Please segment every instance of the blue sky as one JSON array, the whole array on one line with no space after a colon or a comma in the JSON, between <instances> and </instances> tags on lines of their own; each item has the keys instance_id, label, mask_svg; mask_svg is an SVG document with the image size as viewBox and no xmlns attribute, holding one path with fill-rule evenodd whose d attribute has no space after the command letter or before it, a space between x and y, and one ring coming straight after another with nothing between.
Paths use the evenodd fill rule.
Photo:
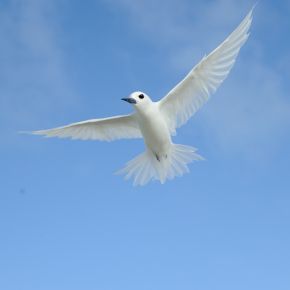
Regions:
<instances>
[{"instance_id":1,"label":"blue sky","mask_svg":"<svg viewBox=\"0 0 290 290\"><path fill-rule=\"evenodd\" d=\"M47 129L89 119L132 113L132 107L120 100L135 91L145 91L155 102L165 96L202 58L222 43L247 15L256 1L215 0L210 1L168 0L109 0L87 1L67 0L60 1L2 0L0 6L0 112L1 124L0 151L1 164L0 185L0 288L10 290L91 289L242 290L271 289L288 290L290 286L290 226L289 137L290 114L289 85L290 69L289 37L290 23L290 1L260 1L254 10L250 36L238 55L236 63L228 77L206 105L195 114L187 124L180 128L173 142L199 148L198 153L207 160L189 164L190 173L165 183L151 182L143 187L132 187L133 180L123 181L124 176L112 174L123 168L124 164L145 150L142 139L122 140L111 142L89 141L49 138L14 133L20 131Z\"/></svg>"}]
</instances>

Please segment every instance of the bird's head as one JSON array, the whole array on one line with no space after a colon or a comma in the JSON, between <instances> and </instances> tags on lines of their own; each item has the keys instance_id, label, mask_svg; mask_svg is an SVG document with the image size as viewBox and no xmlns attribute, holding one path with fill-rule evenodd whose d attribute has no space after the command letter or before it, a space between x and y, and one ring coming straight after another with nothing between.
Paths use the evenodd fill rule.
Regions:
<instances>
[{"instance_id":1,"label":"bird's head","mask_svg":"<svg viewBox=\"0 0 290 290\"><path fill-rule=\"evenodd\" d=\"M133 105L134 109L139 110L145 109L145 108L149 107L152 102L151 100L145 93L141 92L134 92L128 97L130 98L123 98L122 100L126 101L131 104Z\"/></svg>"}]
</instances>

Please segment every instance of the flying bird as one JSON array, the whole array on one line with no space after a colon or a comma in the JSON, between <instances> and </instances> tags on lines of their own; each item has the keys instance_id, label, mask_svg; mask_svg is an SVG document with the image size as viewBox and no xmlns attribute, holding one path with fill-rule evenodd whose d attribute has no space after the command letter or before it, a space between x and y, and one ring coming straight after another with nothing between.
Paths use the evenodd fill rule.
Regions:
<instances>
[{"instance_id":1,"label":"flying bird","mask_svg":"<svg viewBox=\"0 0 290 290\"><path fill-rule=\"evenodd\" d=\"M127 138L143 138L145 143L146 151L127 163L125 168L115 174L127 173L125 180L134 175L134 186L138 184L144 185L152 179L159 180L163 184L166 179L172 179L176 176L181 176L189 171L187 163L204 159L194 152L198 149L189 146L174 144L170 137L176 135L176 129L186 123L191 116L205 103L209 100L211 94L213 94L227 76L234 64L240 49L249 36L248 32L252 19L252 8L250 12L237 28L222 44L211 53L200 61L179 84L175 87L159 102L154 102L143 92L134 92L127 98L122 99L133 106L134 112L128 115L118 116L101 119L95 119L47 130L25 132L37 135L47 135L44 137L55 137L88 140L86 139L112 141L116 139Z\"/></svg>"}]
</instances>

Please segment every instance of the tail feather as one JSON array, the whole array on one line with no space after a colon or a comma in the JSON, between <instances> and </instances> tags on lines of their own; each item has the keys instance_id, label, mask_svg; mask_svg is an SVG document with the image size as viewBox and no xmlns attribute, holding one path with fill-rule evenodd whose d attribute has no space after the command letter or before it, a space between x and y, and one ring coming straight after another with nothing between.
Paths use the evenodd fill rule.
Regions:
<instances>
[{"instance_id":1,"label":"tail feather","mask_svg":"<svg viewBox=\"0 0 290 290\"><path fill-rule=\"evenodd\" d=\"M159 180L162 184L165 182L166 178L172 180L176 176L180 177L185 173L189 173L189 169L186 164L191 162L200 160L204 160L204 158L194 152L198 149L189 146L176 144L172 144L171 152L164 158L160 159L160 161L157 161L156 156L149 150L147 150L135 158L130 161L126 163L126 167L120 171L114 174L120 174L127 173L124 180L128 180L134 173L135 176L133 185L135 186L139 184L142 186L149 182L151 179L155 180Z\"/></svg>"}]
</instances>

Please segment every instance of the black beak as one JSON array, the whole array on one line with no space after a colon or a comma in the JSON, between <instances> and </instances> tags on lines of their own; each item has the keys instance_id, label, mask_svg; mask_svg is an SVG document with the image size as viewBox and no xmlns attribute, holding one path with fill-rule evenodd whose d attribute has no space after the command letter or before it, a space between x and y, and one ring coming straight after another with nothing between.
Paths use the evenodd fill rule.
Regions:
<instances>
[{"instance_id":1,"label":"black beak","mask_svg":"<svg viewBox=\"0 0 290 290\"><path fill-rule=\"evenodd\" d=\"M125 102L136 104L136 100L132 98L124 98L121 100L127 101Z\"/></svg>"}]
</instances>

